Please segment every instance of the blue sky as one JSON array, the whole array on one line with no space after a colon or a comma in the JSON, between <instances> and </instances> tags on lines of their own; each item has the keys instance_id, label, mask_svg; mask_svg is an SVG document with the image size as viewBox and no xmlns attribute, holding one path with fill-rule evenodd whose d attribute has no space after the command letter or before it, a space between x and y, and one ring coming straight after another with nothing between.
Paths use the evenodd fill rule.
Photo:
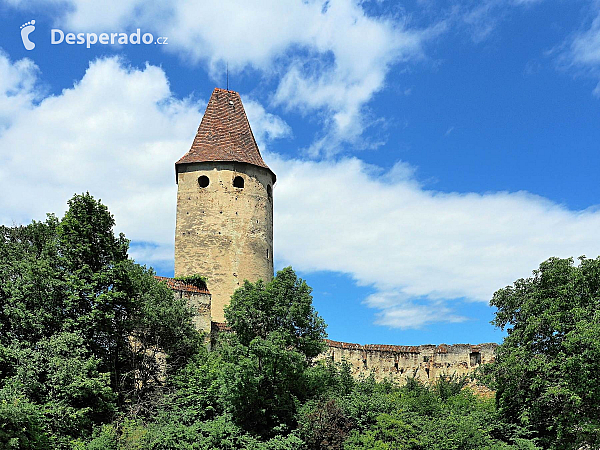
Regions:
<instances>
[{"instance_id":1,"label":"blue sky","mask_svg":"<svg viewBox=\"0 0 600 450\"><path fill-rule=\"evenodd\" d=\"M231 89L239 91L264 158L279 177L275 190L275 261L277 268L291 264L314 289L315 306L325 318L331 339L362 343L427 344L501 341L502 333L489 324L494 312L487 304L494 291L528 275L546 258L600 255L600 183L600 2L592 0L364 1L342 0L305 2L209 0L197 4L176 0L152 4L139 0L84 1L0 0L0 190L0 222L8 225L42 219L47 211L61 214L72 194L88 190L108 205L122 231L132 240L131 255L139 262L153 266L160 275L172 276L176 189L173 163L188 150L213 87L225 87L227 64ZM101 45L51 44L51 29L76 33L132 33L137 30L167 39L167 45L149 44ZM36 48L25 49L20 26L34 20L29 36Z\"/></svg>"}]
</instances>

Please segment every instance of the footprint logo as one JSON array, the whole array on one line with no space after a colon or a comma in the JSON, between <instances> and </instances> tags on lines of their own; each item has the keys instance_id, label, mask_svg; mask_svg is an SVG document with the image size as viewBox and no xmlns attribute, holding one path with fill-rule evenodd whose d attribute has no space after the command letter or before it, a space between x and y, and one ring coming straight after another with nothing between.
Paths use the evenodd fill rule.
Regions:
<instances>
[{"instance_id":1,"label":"footprint logo","mask_svg":"<svg viewBox=\"0 0 600 450\"><path fill-rule=\"evenodd\" d=\"M29 36L35 29L35 20L31 20L31 21L21 25L21 35L24 46L26 50L31 50L35 48L35 43L29 40Z\"/></svg>"}]
</instances>

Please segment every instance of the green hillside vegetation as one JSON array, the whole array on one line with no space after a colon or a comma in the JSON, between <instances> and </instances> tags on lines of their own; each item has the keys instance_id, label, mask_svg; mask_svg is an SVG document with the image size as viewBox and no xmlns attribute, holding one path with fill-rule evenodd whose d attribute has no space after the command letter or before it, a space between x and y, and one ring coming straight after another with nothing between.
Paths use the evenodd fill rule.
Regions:
<instances>
[{"instance_id":1,"label":"green hillside vegetation","mask_svg":"<svg viewBox=\"0 0 600 450\"><path fill-rule=\"evenodd\" d=\"M0 227L0 449L368 449L560 449L597 448L599 411L597 379L600 346L599 307L600 260L585 260L576 268L571 260L550 259L532 277L497 292L491 303L498 308L495 325L508 328L509 335L498 351L498 363L486 366L480 378L498 392L494 398L477 397L466 385L468 380L448 376L427 387L412 379L402 387L389 382L376 383L372 377L354 380L348 366L313 359L324 350L325 322L313 308L310 287L289 268L281 270L271 282L246 283L234 294L225 315L234 333L222 333L210 352L192 325L192 313L183 300L175 300L168 288L154 279L152 270L128 260L128 240L113 233L114 221L106 207L87 194L73 196L62 220L50 214L46 221L23 226Z\"/></svg>"}]
</instances>

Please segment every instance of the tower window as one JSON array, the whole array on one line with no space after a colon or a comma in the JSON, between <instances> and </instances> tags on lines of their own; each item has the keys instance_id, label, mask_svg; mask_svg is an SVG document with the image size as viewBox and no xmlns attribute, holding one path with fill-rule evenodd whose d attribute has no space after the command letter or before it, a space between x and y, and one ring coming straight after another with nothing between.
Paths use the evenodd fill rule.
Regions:
<instances>
[{"instance_id":1,"label":"tower window","mask_svg":"<svg viewBox=\"0 0 600 450\"><path fill-rule=\"evenodd\" d=\"M267 194L269 199L273 198L272 197L272 189L271 185L267 185Z\"/></svg>"},{"instance_id":2,"label":"tower window","mask_svg":"<svg viewBox=\"0 0 600 450\"><path fill-rule=\"evenodd\" d=\"M240 176L236 176L233 181L233 186L237 188L244 188L244 179Z\"/></svg>"},{"instance_id":3,"label":"tower window","mask_svg":"<svg viewBox=\"0 0 600 450\"><path fill-rule=\"evenodd\" d=\"M209 179L207 176L203 175L198 178L198 183L201 188L206 188L209 184Z\"/></svg>"}]
</instances>

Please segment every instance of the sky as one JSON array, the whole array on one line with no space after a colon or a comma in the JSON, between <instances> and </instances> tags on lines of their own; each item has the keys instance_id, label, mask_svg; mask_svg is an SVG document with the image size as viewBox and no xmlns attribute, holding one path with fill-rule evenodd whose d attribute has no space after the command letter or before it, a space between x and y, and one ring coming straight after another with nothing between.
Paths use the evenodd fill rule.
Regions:
<instances>
[{"instance_id":1,"label":"sky","mask_svg":"<svg viewBox=\"0 0 600 450\"><path fill-rule=\"evenodd\" d=\"M600 253L600 0L490 0L332 1L222 0L148 2L140 0L0 0L0 223L10 226L43 219L50 211L62 216L69 198L86 190L107 205L116 219L116 228L131 240L130 256L164 276L173 276L176 188L173 163L189 150L213 87L229 88L240 93L262 156L278 177L274 190L274 254L276 270L289 265L313 287L314 305L327 322L329 337L338 341L406 345L500 342L505 334L491 325L495 310L488 303L495 291L531 275L541 262L551 257L597 257Z\"/></svg>"}]
</instances>

